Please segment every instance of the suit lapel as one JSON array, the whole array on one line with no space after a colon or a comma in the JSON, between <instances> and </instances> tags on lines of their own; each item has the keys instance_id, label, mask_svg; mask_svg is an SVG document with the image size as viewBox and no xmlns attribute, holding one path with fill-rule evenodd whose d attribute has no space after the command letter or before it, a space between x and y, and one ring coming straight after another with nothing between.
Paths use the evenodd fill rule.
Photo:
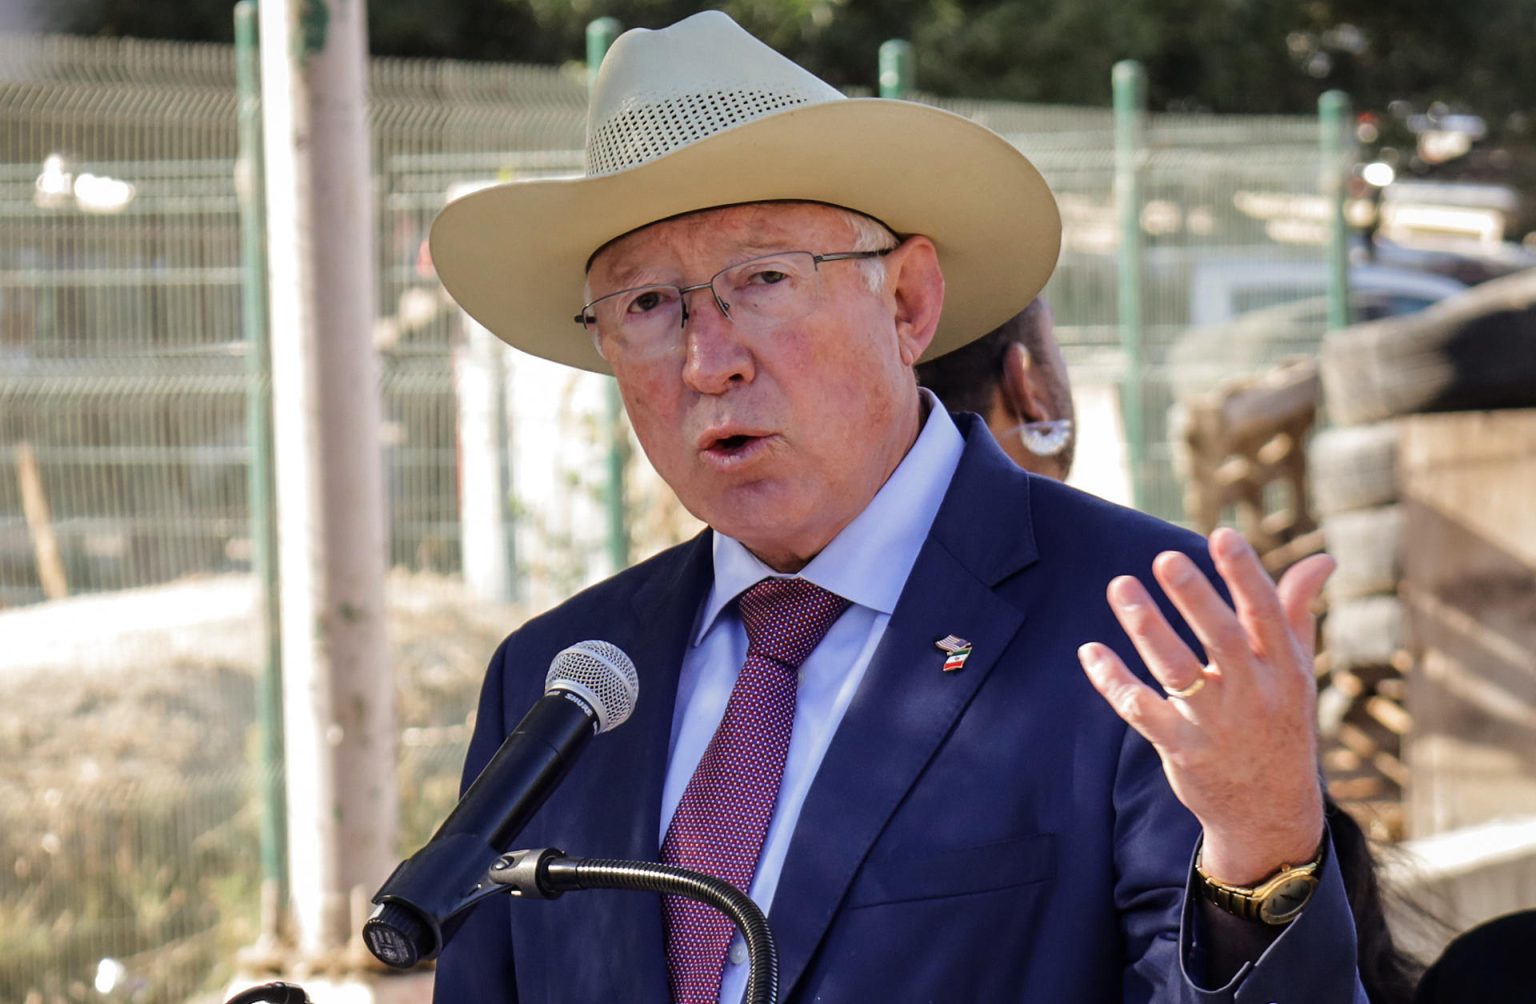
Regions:
<instances>
[{"instance_id":1,"label":"suit lapel","mask_svg":"<svg viewBox=\"0 0 1536 1004\"><path fill-rule=\"evenodd\" d=\"M632 600L631 651L640 669L642 692L624 744L614 746L608 764L623 793L607 793L605 815L622 822L608 836L615 841L613 850L599 853L641 860L656 860L660 807L679 673L697 615L712 578L710 535L704 532L688 544L679 562L653 576L637 590Z\"/></svg>"},{"instance_id":2,"label":"suit lapel","mask_svg":"<svg viewBox=\"0 0 1536 1004\"><path fill-rule=\"evenodd\" d=\"M830 925L855 873L896 809L1024 622L1023 612L997 596L992 587L1036 559L1029 518L1028 483L1000 451L978 421L968 428L966 449L928 539L915 564L868 670L835 736L803 806L771 910L780 952L782 986L786 995L794 988ZM973 651L959 671L943 672L944 654L934 643L952 633L972 642Z\"/></svg>"},{"instance_id":3,"label":"suit lapel","mask_svg":"<svg viewBox=\"0 0 1536 1004\"><path fill-rule=\"evenodd\" d=\"M565 851L578 856L657 861L660 808L679 671L696 617L712 577L710 534L704 533L683 547L677 559L665 564L634 592L631 609L618 610L607 635L634 658L640 678L640 694L630 721L592 742L579 769L589 771L589 782L564 786L575 797L560 809L571 836ZM591 967L599 957L608 982L607 1000L665 1000L668 994L659 900L654 895L632 892L594 892L566 897L560 905L567 911L560 936L581 947L580 966Z\"/></svg>"}]
</instances>

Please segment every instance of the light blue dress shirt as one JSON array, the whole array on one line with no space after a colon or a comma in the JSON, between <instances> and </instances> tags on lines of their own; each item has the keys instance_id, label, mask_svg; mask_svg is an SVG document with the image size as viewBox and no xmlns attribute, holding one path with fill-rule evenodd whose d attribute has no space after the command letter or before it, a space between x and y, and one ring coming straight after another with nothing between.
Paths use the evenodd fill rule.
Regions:
<instances>
[{"instance_id":1,"label":"light blue dress shirt","mask_svg":"<svg viewBox=\"0 0 1536 1004\"><path fill-rule=\"evenodd\" d=\"M915 443L870 504L797 575L850 601L850 606L800 668L796 713L780 791L749 893L765 914L770 909L799 813L822 759L884 633L899 596L931 528L963 451L964 440L938 400L923 388L929 414ZM714 579L681 668L662 803L660 835L663 839L685 788L719 724L746 653L747 638L732 600L765 577L782 577L735 540L717 533L713 540ZM730 1003L743 999L747 976L745 947L738 933L731 944L719 999Z\"/></svg>"}]
</instances>

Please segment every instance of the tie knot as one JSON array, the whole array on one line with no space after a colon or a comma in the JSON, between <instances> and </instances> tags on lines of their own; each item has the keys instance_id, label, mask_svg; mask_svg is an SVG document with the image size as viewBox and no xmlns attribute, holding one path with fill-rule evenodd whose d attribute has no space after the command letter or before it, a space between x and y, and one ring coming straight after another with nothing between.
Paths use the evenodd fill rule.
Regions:
<instances>
[{"instance_id":1,"label":"tie knot","mask_svg":"<svg viewBox=\"0 0 1536 1004\"><path fill-rule=\"evenodd\" d=\"M849 604L847 600L804 579L767 578L747 590L738 598L738 607L748 639L748 653L763 656L792 670L798 669Z\"/></svg>"}]
</instances>

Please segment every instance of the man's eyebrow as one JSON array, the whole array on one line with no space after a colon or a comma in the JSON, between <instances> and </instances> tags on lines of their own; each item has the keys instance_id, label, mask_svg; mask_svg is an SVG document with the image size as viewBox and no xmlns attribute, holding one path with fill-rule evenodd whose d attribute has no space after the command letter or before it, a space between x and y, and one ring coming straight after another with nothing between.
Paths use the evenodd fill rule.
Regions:
<instances>
[{"instance_id":1,"label":"man's eyebrow","mask_svg":"<svg viewBox=\"0 0 1536 1004\"><path fill-rule=\"evenodd\" d=\"M724 257L716 267L715 271L759 257L798 249L784 239L747 239L734 246L730 253ZM661 285L670 284L646 275L649 266L644 264L615 267L610 273L610 278L620 290L639 285ZM678 282L689 281L685 276Z\"/></svg>"},{"instance_id":2,"label":"man's eyebrow","mask_svg":"<svg viewBox=\"0 0 1536 1004\"><path fill-rule=\"evenodd\" d=\"M744 254L747 258L791 250L799 250L786 243L782 238L778 240L744 241L737 249L739 253Z\"/></svg>"},{"instance_id":3,"label":"man's eyebrow","mask_svg":"<svg viewBox=\"0 0 1536 1004\"><path fill-rule=\"evenodd\" d=\"M623 289L639 283L639 277L647 266L641 265L633 265L611 269L610 278L616 289ZM653 284L657 281L653 279L644 284Z\"/></svg>"}]
</instances>

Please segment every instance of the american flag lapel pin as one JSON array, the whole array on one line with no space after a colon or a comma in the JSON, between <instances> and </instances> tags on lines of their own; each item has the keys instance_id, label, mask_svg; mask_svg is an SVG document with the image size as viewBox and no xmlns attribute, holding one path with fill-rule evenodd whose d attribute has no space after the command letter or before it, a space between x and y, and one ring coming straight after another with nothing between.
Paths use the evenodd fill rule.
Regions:
<instances>
[{"instance_id":1,"label":"american flag lapel pin","mask_svg":"<svg viewBox=\"0 0 1536 1004\"><path fill-rule=\"evenodd\" d=\"M943 667L943 672L951 672L962 668L972 651L971 643L967 640L954 635L949 635L935 642L935 646L947 655Z\"/></svg>"}]
</instances>

